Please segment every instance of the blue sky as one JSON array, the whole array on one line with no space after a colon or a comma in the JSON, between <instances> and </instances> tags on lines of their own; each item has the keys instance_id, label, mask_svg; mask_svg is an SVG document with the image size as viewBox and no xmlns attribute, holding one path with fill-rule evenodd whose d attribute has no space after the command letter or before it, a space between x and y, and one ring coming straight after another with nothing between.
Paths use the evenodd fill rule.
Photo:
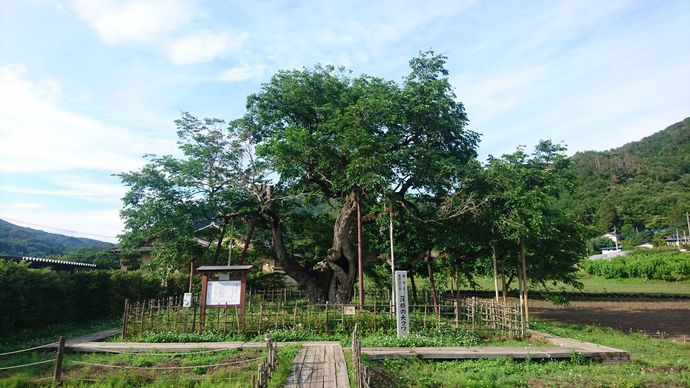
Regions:
<instances>
[{"instance_id":1,"label":"blue sky","mask_svg":"<svg viewBox=\"0 0 690 388\"><path fill-rule=\"evenodd\" d=\"M185 110L198 117L239 118L244 112L246 96L257 91L277 70L310 67L317 63L347 66L355 75L364 74L400 81L409 71L408 60L429 48L448 55L447 67L459 101L465 104L472 130L482 134L480 158L512 152L521 144L530 149L542 138L567 143L570 153L587 150L607 150L642 138L690 116L690 2L686 0L644 1L561 0L557 1L319 1L67 0L13 0L0 3L0 218L16 224L58 233L115 242L123 226L118 214L126 188L111 174L139 169L144 163L143 154L176 154L176 131L173 121Z\"/></svg>"}]
</instances>

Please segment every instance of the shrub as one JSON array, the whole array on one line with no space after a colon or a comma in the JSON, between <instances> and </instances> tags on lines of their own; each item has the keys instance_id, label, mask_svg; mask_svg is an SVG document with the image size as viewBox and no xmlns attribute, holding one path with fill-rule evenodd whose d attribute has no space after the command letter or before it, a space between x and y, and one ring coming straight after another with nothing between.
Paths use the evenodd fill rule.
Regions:
<instances>
[{"instance_id":1,"label":"shrub","mask_svg":"<svg viewBox=\"0 0 690 388\"><path fill-rule=\"evenodd\" d=\"M28 263L17 263L0 260L0 337L21 330L40 328L63 323L80 322L117 316L122 313L125 297L133 301L155 298L160 292L160 279L146 277L136 272L124 273L115 270L107 271L92 270L73 273L58 273L49 269L28 269Z\"/></svg>"},{"instance_id":2,"label":"shrub","mask_svg":"<svg viewBox=\"0 0 690 388\"><path fill-rule=\"evenodd\" d=\"M608 279L637 278L664 280L668 281L673 280L681 280L690 276L690 254L677 251L679 250L657 249L651 250L642 249L633 251L630 255L625 257L621 256L613 258L609 260L595 260L597 261L586 260L580 263L580 268L585 272L591 275L601 276Z\"/></svg>"}]
</instances>

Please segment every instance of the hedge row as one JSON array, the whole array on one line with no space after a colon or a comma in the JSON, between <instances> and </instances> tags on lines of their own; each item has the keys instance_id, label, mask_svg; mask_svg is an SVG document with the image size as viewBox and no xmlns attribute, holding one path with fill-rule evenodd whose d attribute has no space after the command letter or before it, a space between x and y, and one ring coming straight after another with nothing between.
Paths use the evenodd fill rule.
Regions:
<instances>
[{"instance_id":1,"label":"hedge row","mask_svg":"<svg viewBox=\"0 0 690 388\"><path fill-rule=\"evenodd\" d=\"M74 273L55 272L48 269L29 269L27 263L17 263L0 260L0 337L21 330L40 328L55 324L76 322L118 316L122 314L125 298L135 301L158 297L161 291L161 280L153 277L147 277L136 272L104 271L82 271Z\"/></svg>"},{"instance_id":2,"label":"hedge row","mask_svg":"<svg viewBox=\"0 0 690 388\"><path fill-rule=\"evenodd\" d=\"M580 267L589 274L604 277L608 279L629 278L643 278L648 280L653 279L672 281L678 281L690 278L690 254L684 252L674 251L645 251L639 250L634 252L628 256L618 256L608 260L585 260L580 263Z\"/></svg>"}]
</instances>

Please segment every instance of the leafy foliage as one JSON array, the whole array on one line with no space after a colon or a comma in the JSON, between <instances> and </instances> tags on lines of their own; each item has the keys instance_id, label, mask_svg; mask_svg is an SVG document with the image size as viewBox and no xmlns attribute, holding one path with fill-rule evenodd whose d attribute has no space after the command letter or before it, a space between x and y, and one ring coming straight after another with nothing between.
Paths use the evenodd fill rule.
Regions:
<instances>
[{"instance_id":1,"label":"leafy foliage","mask_svg":"<svg viewBox=\"0 0 690 388\"><path fill-rule=\"evenodd\" d=\"M602 232L617 225L619 231L627 227L627 232L632 232L636 229L655 229L685 221L684 213L690 211L690 117L639 141L627 144L620 148L602 152L589 151L576 153L572 158L571 170L575 177L573 193L563 191L557 205L567 213L571 214L584 223L595 227L597 232Z\"/></svg>"},{"instance_id":2,"label":"leafy foliage","mask_svg":"<svg viewBox=\"0 0 690 388\"><path fill-rule=\"evenodd\" d=\"M123 200L124 206L120 213L125 222L125 233L121 236L122 248L127 249L136 249L144 242L151 242L154 247L152 256L157 262L153 269L174 269L183 264L191 261L216 263L220 255L223 239L235 220L251 219L257 207L249 191L255 185L260 184L261 178L256 165L248 162L250 152L244 139L238 131L224 128L224 121L217 119L200 120L184 112L176 122L179 140L177 144L185 157L179 159L172 156L154 157L139 171L118 174L123 183L130 187Z\"/></svg>"},{"instance_id":3,"label":"leafy foliage","mask_svg":"<svg viewBox=\"0 0 690 388\"><path fill-rule=\"evenodd\" d=\"M585 260L580 263L580 267L588 274L600 276L610 279L631 278L643 278L647 280L654 279L670 281L681 281L690 277L690 254L676 250L659 250L637 249L628 256L619 256L606 260Z\"/></svg>"},{"instance_id":4,"label":"leafy foliage","mask_svg":"<svg viewBox=\"0 0 690 388\"><path fill-rule=\"evenodd\" d=\"M346 302L350 300L358 266L355 238L356 206L361 202L366 225L371 225L380 216L384 201L411 204L410 196L416 191L437 199L459 188L467 164L476 154L477 134L466 129L467 119L463 105L457 102L444 67L446 57L429 51L410 61L411 72L401 84L364 75L352 79L344 69L318 65L312 70L279 71L258 93L248 98L248 113L242 121L235 121L236 125L249 129L258 154L281 178L276 190L271 189L264 206L263 218L271 230L276 258L282 268L306 290L313 302L328 300ZM316 195L320 202L332 207L329 216L332 227L329 249L317 259L311 261L311 251L304 260L288 248L283 238L295 239L302 232L283 222L287 212L282 199ZM368 262L382 256L375 241L381 239L370 227L362 247Z\"/></svg>"},{"instance_id":5,"label":"leafy foliage","mask_svg":"<svg viewBox=\"0 0 690 388\"><path fill-rule=\"evenodd\" d=\"M26 262L19 263L0 261L0 337L18 330L34 329L62 323L78 322L111 317L121 314L126 297L133 301L154 298L160 292L160 280L156 278L147 278L136 272L125 273L118 271L81 271L73 274L53 272L47 269L29 269Z\"/></svg>"}]
</instances>

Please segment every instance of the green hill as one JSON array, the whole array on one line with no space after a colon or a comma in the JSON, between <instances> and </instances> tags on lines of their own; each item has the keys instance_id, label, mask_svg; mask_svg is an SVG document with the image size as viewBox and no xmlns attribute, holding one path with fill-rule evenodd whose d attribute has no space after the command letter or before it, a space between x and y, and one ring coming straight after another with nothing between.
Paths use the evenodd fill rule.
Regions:
<instances>
[{"instance_id":1,"label":"green hill","mask_svg":"<svg viewBox=\"0 0 690 388\"><path fill-rule=\"evenodd\" d=\"M18 226L0 219L0 255L14 255L36 257L44 257L50 255L58 255L92 247L106 247L114 245L112 244L92 239L66 236Z\"/></svg>"},{"instance_id":2,"label":"green hill","mask_svg":"<svg viewBox=\"0 0 690 388\"><path fill-rule=\"evenodd\" d=\"M639 141L627 144L619 148L601 152L589 151L576 153L572 158L571 170L575 176L575 189L573 193L564 193L558 202L563 210L574 215L587 225L600 232L611 229L614 225L624 233L634 233L636 229L655 229L679 224L685 220L685 212L690 211L690 117Z\"/></svg>"}]
</instances>

